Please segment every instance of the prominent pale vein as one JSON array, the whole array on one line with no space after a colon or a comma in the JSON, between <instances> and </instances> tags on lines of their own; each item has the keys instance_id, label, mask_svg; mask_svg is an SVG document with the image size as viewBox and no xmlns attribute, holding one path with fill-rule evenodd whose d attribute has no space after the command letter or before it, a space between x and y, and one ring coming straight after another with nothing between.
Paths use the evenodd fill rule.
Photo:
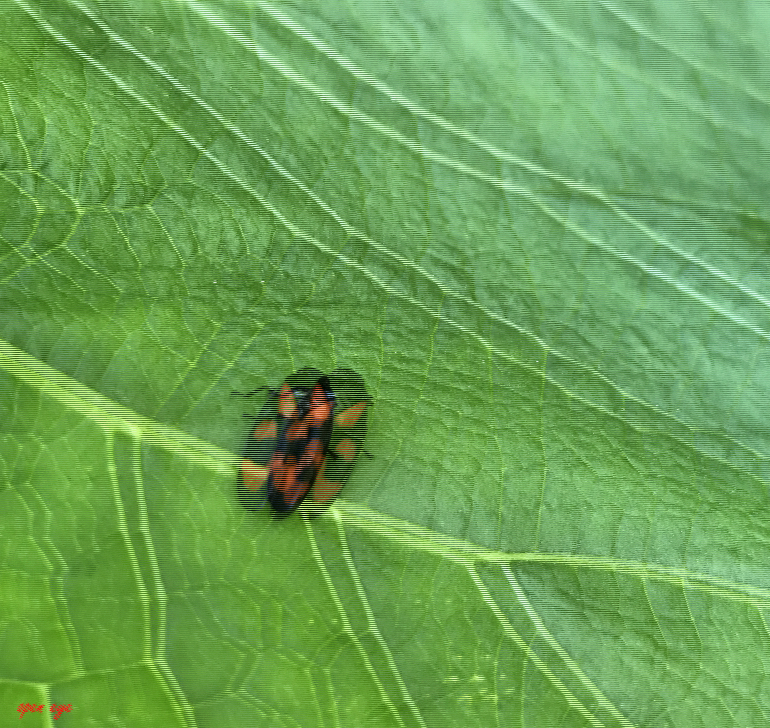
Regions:
<instances>
[{"instance_id":1,"label":"prominent pale vein","mask_svg":"<svg viewBox=\"0 0 770 728\"><path fill-rule=\"evenodd\" d=\"M504 633L521 651L536 668L554 687L563 697L567 704L595 728L603 728L604 724L597 716L593 714L564 682L543 660L538 654L530 649L528 644L514 628L474 569L469 569L470 575L483 600L494 614Z\"/></svg>"},{"instance_id":2,"label":"prominent pale vein","mask_svg":"<svg viewBox=\"0 0 770 728\"><path fill-rule=\"evenodd\" d=\"M597 703L607 710L620 725L629 728L632 724L602 692L599 688L584 672L579 665L560 644L543 622L537 611L531 603L508 564L503 564L500 569L509 583L519 603L528 615L539 635L551 648L558 656L562 662L577 678L589 692Z\"/></svg>"},{"instance_id":3,"label":"prominent pale vein","mask_svg":"<svg viewBox=\"0 0 770 728\"><path fill-rule=\"evenodd\" d=\"M341 600L334 585L325 563L320 553L314 533L309 521L305 519L304 523L310 546L316 562L326 585L327 591L334 604L344 632L355 646L360 659L365 666L379 694L380 698L387 707L390 713L400 726L404 726L404 723L390 696L372 663L369 655L354 631Z\"/></svg>"},{"instance_id":4,"label":"prominent pale vein","mask_svg":"<svg viewBox=\"0 0 770 728\"><path fill-rule=\"evenodd\" d=\"M558 174L539 165L500 148L412 101L358 67L354 63L287 16L263 2L258 5L272 17L336 63L354 78L367 84L392 101L417 116L488 153L492 157L561 184L575 193L583 193L599 202L658 244L677 256L706 271L711 275L770 308L770 299L705 261L676 246L667 239L654 233L649 227L641 223L615 203L601 190ZM228 34L291 81L311 92L320 100L330 105L341 113L365 123L372 128L388 136L417 154L425 153L429 159L460 171L531 200L532 196L524 188L485 174L462 163L428 151L425 147L410 140L336 98L298 74L226 23L211 11L200 10L208 20L216 20ZM541 207L546 213L551 209L546 206ZM192 0L193 8L201 5ZM646 271L654 276L654 268ZM627 262L634 262L634 258L628 258ZM543 22L539 14L536 20ZM609 247L606 251L615 254Z\"/></svg>"},{"instance_id":5,"label":"prominent pale vein","mask_svg":"<svg viewBox=\"0 0 770 728\"><path fill-rule=\"evenodd\" d=\"M139 440L159 446L186 460L196 463L200 466L223 474L233 472L234 460L233 454L172 427L150 419L114 401L42 362L29 354L4 341L0 341L0 368L42 395L49 397L66 408L98 423L105 431L119 433L132 440Z\"/></svg>"},{"instance_id":6,"label":"prominent pale vein","mask_svg":"<svg viewBox=\"0 0 770 728\"><path fill-rule=\"evenodd\" d=\"M625 76L634 82L652 89L666 99L675 102L690 112L711 123L718 123L720 127L729 129L747 138L754 138L753 134L747 130L728 123L723 119L715 119L713 109L706 111L704 107L681 95L676 95L675 90L659 84L655 85L650 82L651 75L639 72L641 67L608 62L602 54L593 47L579 39L575 34L571 33L546 14L541 6L528 0L514 0L515 7L526 14L551 34L572 46L586 56L594 59L610 70ZM684 56L677 55L678 58L692 66ZM758 98L747 91L747 96ZM709 69L711 75L717 75L713 70ZM705 73L703 68L698 71Z\"/></svg>"},{"instance_id":7,"label":"prominent pale vein","mask_svg":"<svg viewBox=\"0 0 770 728\"><path fill-rule=\"evenodd\" d=\"M766 107L770 106L770 101L756 89L739 83L736 77L724 74L714 67L708 67L685 54L679 49L664 40L627 13L621 8L611 3L600 0L595 0L636 34L662 49L702 76L710 76L717 79L725 86L729 86ZM758 50L764 50L761 46Z\"/></svg>"},{"instance_id":8,"label":"prominent pale vein","mask_svg":"<svg viewBox=\"0 0 770 728\"><path fill-rule=\"evenodd\" d=\"M608 573L629 575L639 579L650 579L709 593L734 602L749 604L759 609L770 609L770 588L763 588L684 568L636 561L612 556L599 556L544 552L513 553L490 549L372 510L363 505L338 499L334 507L348 526L379 535L401 545L459 563L465 566L469 563L478 562L501 565L518 563L562 566L578 570L589 569Z\"/></svg>"},{"instance_id":9,"label":"prominent pale vein","mask_svg":"<svg viewBox=\"0 0 770 728\"><path fill-rule=\"evenodd\" d=\"M115 430L105 428L107 470L110 478L119 532L123 542L123 547L128 558L137 591L138 599L142 614L142 652L145 661L149 664L155 657L152 650L153 639L150 627L152 623L151 614L150 594L142 576L139 558L133 543L120 491L115 464Z\"/></svg>"},{"instance_id":10,"label":"prominent pale vein","mask_svg":"<svg viewBox=\"0 0 770 728\"><path fill-rule=\"evenodd\" d=\"M365 614L369 631L374 637L378 644L393 677L397 684L404 702L408 705L419 724L425 726L424 721L415 702L402 678L395 661L386 641L381 634L352 558L347 542L346 534L342 524L342 520L337 512L333 512L332 515L334 519L338 537L343 545L342 550L343 557L347 566L357 594Z\"/></svg>"},{"instance_id":11,"label":"prominent pale vein","mask_svg":"<svg viewBox=\"0 0 770 728\"><path fill-rule=\"evenodd\" d=\"M379 288L399 297L450 326L457 329L503 359L517 364L535 373L540 373L533 366L494 346L478 334L459 323L440 315L421 302L406 294L394 291L362 265L317 240L293 223L274 205L260 195L244 180L238 177L216 156L164 113L100 63L69 41L21 0L17 3L36 20L50 35L108 78L125 93L134 99L187 142L226 176L252 196L293 235L358 271ZM229 130L268 161L280 174L293 182L334 218L348 235L355 235L400 264L414 270L431 282L442 292L478 310L488 317L514 330L556 356L588 372L595 378L622 394L624 398L656 413L686 429L691 426L635 396L620 390L616 384L600 373L547 346L543 340L490 310L450 289L418 265L360 233L337 215L311 191L248 138L242 131L172 78L162 69L116 36L104 25L103 30L114 40L124 46L215 117ZM561 383L549 376L547 380L555 387L585 404L636 429L636 425L621 418L596 404L565 390ZM760 453L733 439L724 438L757 458L764 458ZM572 222L560 216L554 216L564 225L577 234L584 235ZM636 259L606 245L607 250L630 262ZM535 196L520 188L540 209L547 209ZM708 453L701 454L715 459L731 468L737 467ZM674 438L684 446L695 449L693 444Z\"/></svg>"},{"instance_id":12,"label":"prominent pale vein","mask_svg":"<svg viewBox=\"0 0 770 728\"><path fill-rule=\"evenodd\" d=\"M399 543L458 562L483 561L490 563L511 563L515 562L540 563L626 574L641 578L655 579L679 585L683 582L691 588L709 592L730 600L754 605L759 609L770 609L770 590L683 568L639 562L613 557L576 555L540 552L532 553L514 553L491 550L369 509L362 505L338 499L334 506L343 522L360 530L377 534ZM225 475L234 475L236 464L233 454L172 427L159 423L115 402L56 370L6 342L0 341L0 368L40 393L53 399L65 407L99 423L108 432L119 432L130 438L156 445L203 468Z\"/></svg>"}]
</instances>

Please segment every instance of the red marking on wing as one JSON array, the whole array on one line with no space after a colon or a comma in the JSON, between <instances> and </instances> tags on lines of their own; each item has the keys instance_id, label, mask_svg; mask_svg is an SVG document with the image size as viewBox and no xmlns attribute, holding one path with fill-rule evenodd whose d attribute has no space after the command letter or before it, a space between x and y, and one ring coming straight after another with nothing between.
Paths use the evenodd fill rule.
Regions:
<instances>
[{"instance_id":1,"label":"red marking on wing","mask_svg":"<svg viewBox=\"0 0 770 728\"><path fill-rule=\"evenodd\" d=\"M300 420L294 419L289 425L286 431L285 436L288 441L292 441L301 439L303 440L307 438L308 434L308 426L307 417Z\"/></svg>"},{"instance_id":2,"label":"red marking on wing","mask_svg":"<svg viewBox=\"0 0 770 728\"><path fill-rule=\"evenodd\" d=\"M252 437L257 440L269 439L273 439L277 437L277 429L274 421L268 421L258 425L254 430Z\"/></svg>"},{"instance_id":3,"label":"red marking on wing","mask_svg":"<svg viewBox=\"0 0 770 728\"><path fill-rule=\"evenodd\" d=\"M282 388L279 405L281 415L287 417L288 421L277 450L269 461L269 483L268 492L280 496L274 503L281 512L291 512L304 497L314 482L318 472L324 464L325 450L331 428L335 399L322 384L317 383L310 393L307 409L304 402L301 410L305 410L303 417L298 416L299 409L294 393L286 387Z\"/></svg>"},{"instance_id":4,"label":"red marking on wing","mask_svg":"<svg viewBox=\"0 0 770 728\"><path fill-rule=\"evenodd\" d=\"M335 481L330 481L325 479L324 474L326 463L324 462L314 484L312 496L313 502L317 504L324 504L333 499L342 488L343 483Z\"/></svg>"},{"instance_id":5,"label":"red marking on wing","mask_svg":"<svg viewBox=\"0 0 770 728\"><path fill-rule=\"evenodd\" d=\"M271 477L271 485L282 494L283 499L286 504L291 507L302 497L309 487L308 483L298 482L297 477L298 471L300 467L295 458L285 458L292 463L281 461L278 463L271 463L270 473Z\"/></svg>"},{"instance_id":6,"label":"red marking on wing","mask_svg":"<svg viewBox=\"0 0 770 728\"><path fill-rule=\"evenodd\" d=\"M315 439L310 440L300 460L300 464L309 465L315 463L319 464L323 457L323 448L322 444L319 440L314 438Z\"/></svg>"}]
</instances>

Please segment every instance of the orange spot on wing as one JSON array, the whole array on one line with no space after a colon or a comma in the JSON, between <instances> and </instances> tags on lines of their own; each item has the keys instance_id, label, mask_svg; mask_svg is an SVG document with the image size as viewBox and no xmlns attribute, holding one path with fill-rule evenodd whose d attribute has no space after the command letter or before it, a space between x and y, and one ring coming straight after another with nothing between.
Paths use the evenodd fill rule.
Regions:
<instances>
[{"instance_id":1,"label":"orange spot on wing","mask_svg":"<svg viewBox=\"0 0 770 728\"><path fill-rule=\"evenodd\" d=\"M335 450L338 454L346 460L353 460L357 451L356 443L352 440L347 438L342 440L336 445Z\"/></svg>"},{"instance_id":2,"label":"orange spot on wing","mask_svg":"<svg viewBox=\"0 0 770 728\"><path fill-rule=\"evenodd\" d=\"M339 482L326 480L324 474L326 463L325 461L314 483L312 497L313 502L317 504L326 504L334 498L342 488L343 484Z\"/></svg>"},{"instance_id":3,"label":"orange spot on wing","mask_svg":"<svg viewBox=\"0 0 770 728\"><path fill-rule=\"evenodd\" d=\"M352 427L358 422L367 404L364 400L357 404L339 413L335 418L335 422L338 427Z\"/></svg>"},{"instance_id":4,"label":"orange spot on wing","mask_svg":"<svg viewBox=\"0 0 770 728\"><path fill-rule=\"evenodd\" d=\"M323 458L323 449L321 443L316 440L313 440L308 443L302 456L301 461L304 464L320 463Z\"/></svg>"},{"instance_id":5,"label":"orange spot on wing","mask_svg":"<svg viewBox=\"0 0 770 728\"><path fill-rule=\"evenodd\" d=\"M269 421L260 424L255 429L252 435L255 440L272 439L277 437L277 429L274 421Z\"/></svg>"},{"instance_id":6,"label":"orange spot on wing","mask_svg":"<svg viewBox=\"0 0 770 728\"><path fill-rule=\"evenodd\" d=\"M288 440L306 439L308 432L308 424L306 419L301 420L293 420L286 431L286 436Z\"/></svg>"},{"instance_id":7,"label":"orange spot on wing","mask_svg":"<svg viewBox=\"0 0 770 728\"><path fill-rule=\"evenodd\" d=\"M284 383L281 388L279 396L278 412L284 418L288 419L294 416L297 412L296 400L290 387Z\"/></svg>"},{"instance_id":8,"label":"orange spot on wing","mask_svg":"<svg viewBox=\"0 0 770 728\"><path fill-rule=\"evenodd\" d=\"M244 487L252 491L258 491L264 485L270 470L265 466L261 466L248 459L244 459L241 464L241 473Z\"/></svg>"},{"instance_id":9,"label":"orange spot on wing","mask_svg":"<svg viewBox=\"0 0 770 728\"><path fill-rule=\"evenodd\" d=\"M279 465L275 465L270 469L271 477L271 484L282 496L287 505L292 506L303 496L307 488L307 484L297 481L298 471L298 465L295 458L286 458L286 460Z\"/></svg>"}]
</instances>

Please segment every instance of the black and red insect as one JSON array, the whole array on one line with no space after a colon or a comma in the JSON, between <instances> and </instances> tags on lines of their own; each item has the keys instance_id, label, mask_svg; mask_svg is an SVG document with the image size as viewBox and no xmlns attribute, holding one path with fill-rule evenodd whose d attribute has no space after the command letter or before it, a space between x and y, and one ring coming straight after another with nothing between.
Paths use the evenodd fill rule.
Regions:
<instances>
[{"instance_id":1,"label":"black and red insect","mask_svg":"<svg viewBox=\"0 0 770 728\"><path fill-rule=\"evenodd\" d=\"M336 370L327 377L314 368L306 367L294 373L283 382L279 390L270 390L268 399L256 417L243 451L238 478L238 493L243 506L253 510L261 508L267 499L278 516L284 516L293 512L305 500L307 515L314 515L323 510L336 496L349 477L366 433L366 411L369 400L363 381L357 373L347 369ZM261 390L256 390L245 395L250 396Z\"/></svg>"}]
</instances>

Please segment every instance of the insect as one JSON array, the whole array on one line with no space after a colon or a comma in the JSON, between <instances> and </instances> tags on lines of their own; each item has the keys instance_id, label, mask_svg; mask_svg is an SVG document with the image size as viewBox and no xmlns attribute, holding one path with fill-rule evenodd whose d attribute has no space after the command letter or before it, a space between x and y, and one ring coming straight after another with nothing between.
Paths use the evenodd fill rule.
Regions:
<instances>
[{"instance_id":1,"label":"insect","mask_svg":"<svg viewBox=\"0 0 770 728\"><path fill-rule=\"evenodd\" d=\"M367 432L368 408L371 404L364 382L360 375L351 369L338 369L329 374L329 380L337 399L338 406L334 416L334 424L328 452L311 491L303 506L308 515L315 516L324 510L336 497L349 478L360 453L372 456L361 448Z\"/></svg>"},{"instance_id":2,"label":"insect","mask_svg":"<svg viewBox=\"0 0 770 728\"><path fill-rule=\"evenodd\" d=\"M328 377L309 366L290 375L277 390L269 390L269 397L255 419L242 454L237 487L240 501L247 509L259 510L268 500L278 517L293 513L310 492L308 515L317 515L334 499L350 475L366 431L366 407L369 403L363 380L352 370L336 370ZM337 391L342 395L342 401L348 404L340 411ZM258 389L241 396L251 396L262 390Z\"/></svg>"}]
</instances>

